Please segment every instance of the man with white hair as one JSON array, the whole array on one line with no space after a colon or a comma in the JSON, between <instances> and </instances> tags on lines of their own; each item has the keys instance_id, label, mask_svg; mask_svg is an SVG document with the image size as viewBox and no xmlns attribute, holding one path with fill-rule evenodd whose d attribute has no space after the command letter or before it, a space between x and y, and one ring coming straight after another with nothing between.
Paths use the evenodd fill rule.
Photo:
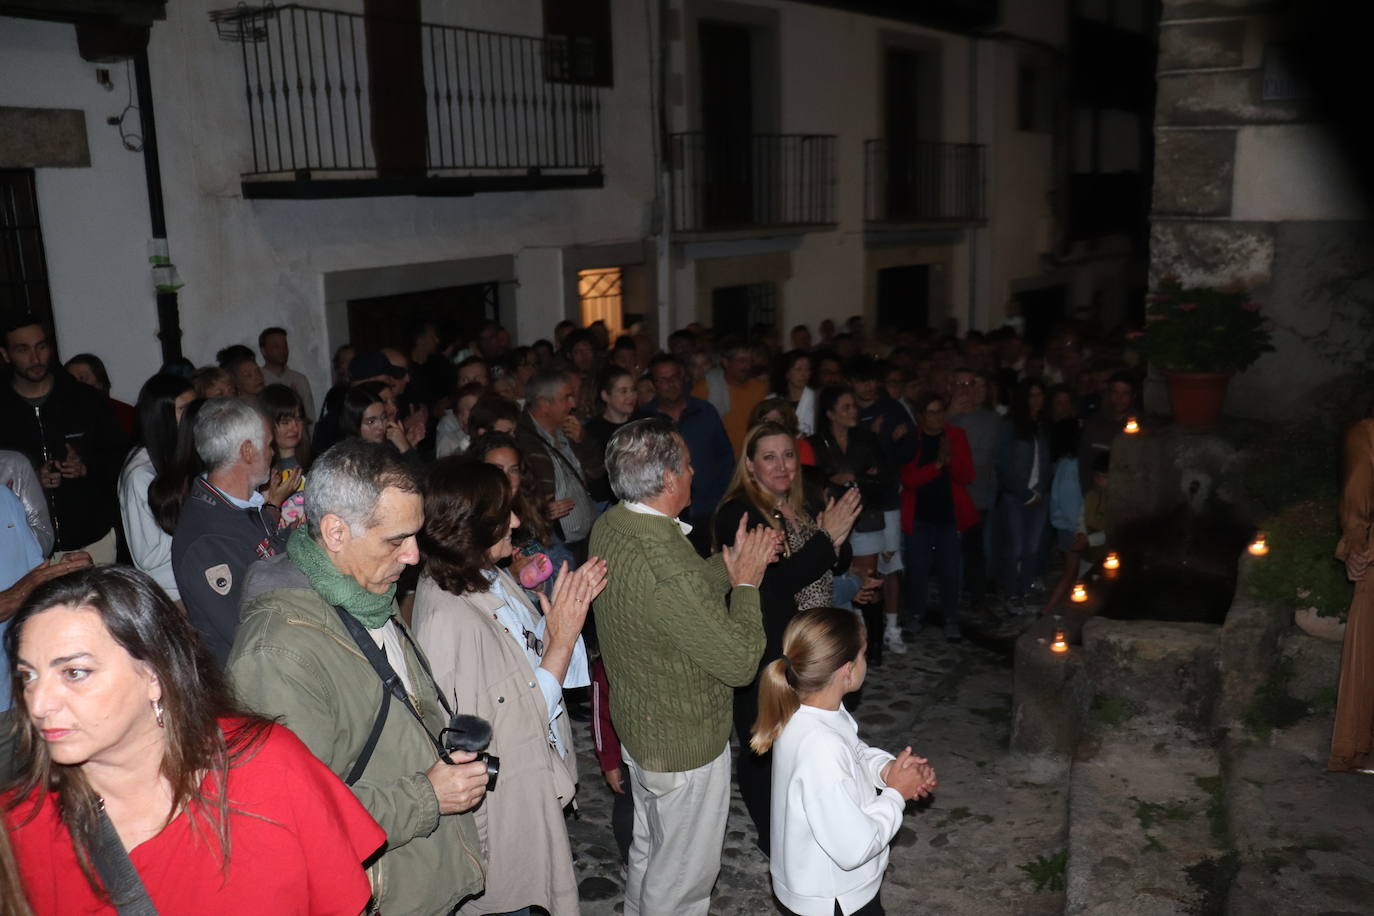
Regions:
<instances>
[{"instance_id":1,"label":"man with white hair","mask_svg":"<svg viewBox=\"0 0 1374 916\"><path fill-rule=\"evenodd\" d=\"M221 665L227 659L239 621L239 594L247 569L254 561L275 555L285 544L277 506L269 505L257 488L268 481L271 463L272 426L256 407L236 399L219 398L206 401L195 420L194 435L196 449L208 472L194 482L188 494L173 536L171 557L174 575L189 618Z\"/></svg>"},{"instance_id":2,"label":"man with white hair","mask_svg":"<svg viewBox=\"0 0 1374 916\"><path fill-rule=\"evenodd\" d=\"M601 648L611 692L611 714L634 787L634 837L629 856L624 909L627 916L706 916L719 868L730 796L730 737L734 691L755 678L765 642L757 587L780 545L772 529L764 525L747 532L742 518L733 544L708 560L701 559L686 537L692 527L677 518L691 501L692 458L674 422L660 416L627 423L612 436L605 453L611 488L621 501L596 521L590 547L614 572L595 604Z\"/></svg>"}]
</instances>

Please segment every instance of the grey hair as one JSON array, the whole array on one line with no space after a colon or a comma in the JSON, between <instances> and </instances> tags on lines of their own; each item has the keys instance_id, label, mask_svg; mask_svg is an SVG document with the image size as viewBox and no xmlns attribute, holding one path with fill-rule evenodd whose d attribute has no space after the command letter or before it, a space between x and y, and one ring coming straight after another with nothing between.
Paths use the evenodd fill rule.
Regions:
<instances>
[{"instance_id":1,"label":"grey hair","mask_svg":"<svg viewBox=\"0 0 1374 916\"><path fill-rule=\"evenodd\" d=\"M657 496L663 491L665 471L681 471L684 461L683 442L676 423L665 417L653 417L627 423L613 434L607 446L605 461L612 491L622 502L642 502Z\"/></svg>"},{"instance_id":2,"label":"grey hair","mask_svg":"<svg viewBox=\"0 0 1374 916\"><path fill-rule=\"evenodd\" d=\"M350 438L331 447L315 460L306 479L304 503L308 534L317 541L321 534L320 523L326 514L333 514L344 520L354 535L359 536L374 524L376 507L382 492L390 486L408 493L420 493L420 481L413 468L388 446Z\"/></svg>"},{"instance_id":3,"label":"grey hair","mask_svg":"<svg viewBox=\"0 0 1374 916\"><path fill-rule=\"evenodd\" d=\"M250 441L260 450L270 447L271 435L264 428L264 415L256 406L235 398L216 398L207 400L197 415L193 432L196 451L208 469L217 470L227 467L238 460L240 447L244 441Z\"/></svg>"},{"instance_id":4,"label":"grey hair","mask_svg":"<svg viewBox=\"0 0 1374 916\"><path fill-rule=\"evenodd\" d=\"M568 373L562 369L544 369L535 374L526 384L526 404L531 405L540 400L551 400L563 386L568 383Z\"/></svg>"}]
</instances>

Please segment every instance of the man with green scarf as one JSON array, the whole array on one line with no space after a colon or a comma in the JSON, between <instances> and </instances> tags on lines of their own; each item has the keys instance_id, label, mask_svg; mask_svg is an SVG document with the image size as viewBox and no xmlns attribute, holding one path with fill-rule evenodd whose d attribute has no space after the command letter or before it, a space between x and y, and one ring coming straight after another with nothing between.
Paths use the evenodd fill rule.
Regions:
<instances>
[{"instance_id":1,"label":"man with green scarf","mask_svg":"<svg viewBox=\"0 0 1374 916\"><path fill-rule=\"evenodd\" d=\"M423 502L415 472L388 448L353 440L333 446L312 467L305 490L306 524L291 534L285 553L253 565L244 586L242 620L226 667L241 700L261 714L281 718L336 775L350 780L352 790L387 833L385 851L368 867L376 903L385 914L448 914L463 899L482 891L484 868L472 811L484 798L487 768L470 753L453 752L451 765L440 759L433 740L448 723L433 680L397 612L394 586L404 569L420 560L415 537L423 522ZM337 611L339 606L362 625L400 678L417 715L392 696L382 731L360 775L353 772L367 745L386 690Z\"/></svg>"}]
</instances>

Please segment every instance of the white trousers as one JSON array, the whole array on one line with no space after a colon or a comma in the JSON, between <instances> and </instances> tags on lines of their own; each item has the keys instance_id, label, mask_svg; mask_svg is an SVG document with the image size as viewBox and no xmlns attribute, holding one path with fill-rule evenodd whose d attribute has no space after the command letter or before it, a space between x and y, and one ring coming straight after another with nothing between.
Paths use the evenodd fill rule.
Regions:
<instances>
[{"instance_id":1,"label":"white trousers","mask_svg":"<svg viewBox=\"0 0 1374 916\"><path fill-rule=\"evenodd\" d=\"M683 772L661 773L641 768L622 745L622 755L631 776L634 805L633 839L629 855L624 911L627 916L708 916L711 892L719 871L729 805L730 781L730 753L728 742L719 756L702 767Z\"/></svg>"}]
</instances>

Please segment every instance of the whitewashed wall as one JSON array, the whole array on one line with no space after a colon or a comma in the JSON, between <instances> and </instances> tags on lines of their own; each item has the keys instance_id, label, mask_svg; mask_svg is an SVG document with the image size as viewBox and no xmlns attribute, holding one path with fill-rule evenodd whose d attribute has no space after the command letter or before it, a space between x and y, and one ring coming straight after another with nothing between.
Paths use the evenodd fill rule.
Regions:
<instances>
[{"instance_id":1,"label":"whitewashed wall","mask_svg":"<svg viewBox=\"0 0 1374 916\"><path fill-rule=\"evenodd\" d=\"M223 4L206 0L183 0L168 6L168 19L154 26L149 49L171 252L185 285L180 304L186 356L201 365L228 343L255 344L260 328L279 323L290 331L294 365L308 374L318 393L326 389L329 355L342 340L328 337L323 276L333 271L513 255L530 248L609 244L642 239L654 187L642 3L624 0L615 6L615 86L602 99L602 132L606 178L605 189L480 195L470 198L370 198L314 201L247 201L240 194L240 174L253 168L238 45L219 41L207 11ZM59 333L65 353L89 348L106 358L118 397L130 399L159 362L155 310L144 248L149 231L142 158L123 149L103 118L124 106L123 65L114 67L115 91L109 94L95 83L95 65L80 60L72 27L0 18L0 105L84 109L91 141L91 169L39 169L38 186ZM477 4L429 3L426 19L529 34L539 33L538 0ZM551 327L564 314L562 297L518 295L519 327ZM330 7L358 10L361 5L335 0Z\"/></svg>"},{"instance_id":2,"label":"whitewashed wall","mask_svg":"<svg viewBox=\"0 0 1374 916\"><path fill-rule=\"evenodd\" d=\"M127 103L129 88L124 66L98 65L80 60L72 26L0 17L0 105L84 110L91 164L89 168L39 169L36 174L40 222L44 237L57 336L63 358L85 351L94 352L105 360L117 397L132 400L144 378L160 364L154 295L145 246L150 234L142 155L125 149L115 128L106 125L105 118L119 113ZM108 92L96 82L97 66L110 68L114 89ZM137 131L137 119L127 122Z\"/></svg>"}]
</instances>

